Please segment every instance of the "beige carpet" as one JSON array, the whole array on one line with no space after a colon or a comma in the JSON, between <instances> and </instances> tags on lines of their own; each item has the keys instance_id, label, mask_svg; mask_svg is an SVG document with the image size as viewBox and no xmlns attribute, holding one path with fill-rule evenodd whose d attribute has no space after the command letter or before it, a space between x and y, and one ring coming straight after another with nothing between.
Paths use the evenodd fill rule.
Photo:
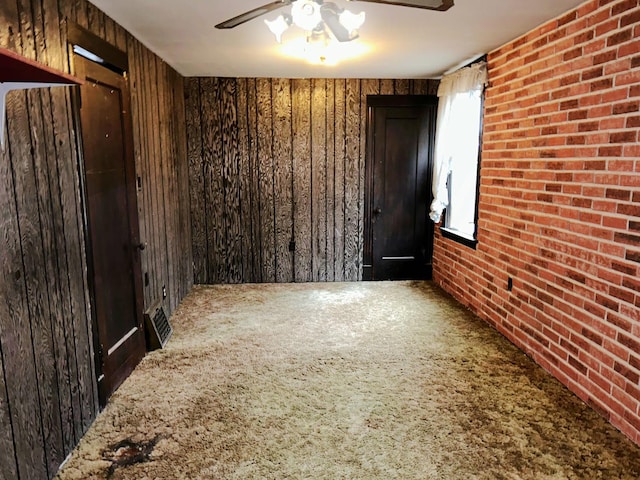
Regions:
<instances>
[{"instance_id":1,"label":"beige carpet","mask_svg":"<svg viewBox=\"0 0 640 480\"><path fill-rule=\"evenodd\" d=\"M150 353L112 399L60 473L59 479L451 479L640 479L640 450L483 322L479 321L430 283L411 282L379 283L217 286L194 288L172 319L175 333L166 350Z\"/></svg>"}]
</instances>

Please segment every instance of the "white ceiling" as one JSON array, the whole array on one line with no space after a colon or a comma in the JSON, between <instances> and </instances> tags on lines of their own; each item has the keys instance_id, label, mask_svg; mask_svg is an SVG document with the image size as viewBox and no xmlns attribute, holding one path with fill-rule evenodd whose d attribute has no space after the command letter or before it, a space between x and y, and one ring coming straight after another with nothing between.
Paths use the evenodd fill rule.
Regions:
<instances>
[{"instance_id":1,"label":"white ceiling","mask_svg":"<svg viewBox=\"0 0 640 480\"><path fill-rule=\"evenodd\" d=\"M333 1L355 13L366 11L366 21L357 40L370 50L362 57L345 61L335 66L307 64L304 60L283 57L275 40L262 19L275 19L280 12L276 11L230 30L215 30L214 25L249 10L270 2L266 0L90 0L98 7L123 26L154 52L185 76L313 78L435 78L448 70L491 50L566 12L585 0L455 0L455 4L447 13L392 5L340 0ZM292 27L288 33L303 33Z\"/></svg>"}]
</instances>

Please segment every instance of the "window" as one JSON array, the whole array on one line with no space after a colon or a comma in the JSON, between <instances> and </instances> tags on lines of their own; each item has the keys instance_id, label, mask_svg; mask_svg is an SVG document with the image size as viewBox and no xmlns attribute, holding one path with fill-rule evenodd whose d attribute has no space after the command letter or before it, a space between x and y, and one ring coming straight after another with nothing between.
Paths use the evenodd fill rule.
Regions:
<instances>
[{"instance_id":1,"label":"window","mask_svg":"<svg viewBox=\"0 0 640 480\"><path fill-rule=\"evenodd\" d=\"M435 223L440 222L444 210L444 223L441 228L443 235L460 241L471 246L475 246L476 236L480 136L484 86L487 80L486 62L481 62L460 70L442 79L438 94L440 98L436 136L433 190L434 196L430 216Z\"/></svg>"}]
</instances>

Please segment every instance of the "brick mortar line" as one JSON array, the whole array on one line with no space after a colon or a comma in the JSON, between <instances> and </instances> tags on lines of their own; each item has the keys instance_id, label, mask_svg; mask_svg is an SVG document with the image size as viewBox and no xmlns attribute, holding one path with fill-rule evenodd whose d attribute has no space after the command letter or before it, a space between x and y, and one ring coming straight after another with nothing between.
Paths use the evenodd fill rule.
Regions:
<instances>
[{"instance_id":1,"label":"brick mortar line","mask_svg":"<svg viewBox=\"0 0 640 480\"><path fill-rule=\"evenodd\" d=\"M568 341L575 345L571 338L572 333L586 340L595 349L609 357L614 361L629 362L620 357L611 350L607 349L604 345L600 345L584 336L582 332L579 332L568 326L560 322L558 318L563 316L570 317L570 315L560 310L554 306L540 300L544 306L553 310L557 315L553 316L549 313L519 299L521 302L534 308L535 312L547 317L542 320L534 316L533 319L543 327L549 329L560 338ZM591 326L590 330L595 330L594 333L598 333L604 340L608 340L616 346L623 349L629 354L635 353L628 347L620 343L617 339L619 333L630 335L630 332L626 331L602 318L594 315L584 309L580 309L584 314L608 326L615 331L616 336L615 339ZM518 312L526 317L531 317L531 315L523 309L516 306L507 301L502 301L503 304L507 303L511 305L514 311L513 313L508 313L507 318L502 320L515 328L519 327L513 322L509 321L510 318L521 324L527 325L535 330L552 344L556 345L560 349L565 351L569 354L574 355L541 331L524 322L521 322L516 314ZM480 291L475 290L477 295L486 301L491 303L497 307L505 309L501 305L492 298L485 295ZM556 324L564 328L569 332L569 336L562 336L559 331L553 328L552 324ZM595 360L599 360L595 356L584 350L579 351ZM526 281L521 282L528 285L537 291L539 288ZM491 318L491 314L495 313L495 309L491 309L485 312ZM625 380L625 382L632 383L623 375L613 371L618 375ZM550 297L563 301L567 305L565 301L550 293ZM525 292L528 301L530 303L531 295ZM635 370L632 366L625 363L625 367ZM586 367L597 373L602 372ZM575 320L576 324L582 321ZM550 320L551 325L545 320ZM526 334L520 327L519 330ZM502 296L498 298L505 300ZM605 310L609 311L605 306ZM589 325L584 326L589 328ZM573 307L570 303L569 306ZM527 334L527 338L530 338Z\"/></svg>"},{"instance_id":2,"label":"brick mortar line","mask_svg":"<svg viewBox=\"0 0 640 480\"><path fill-rule=\"evenodd\" d=\"M544 306L552 309L557 315L553 316L549 313L519 299L521 302L534 308L535 312L547 317L542 320L536 317L531 317L544 328L548 328L561 339L565 339L575 345L571 338L572 333L584 339L596 350L615 361L627 362L629 361L618 356L611 350L607 349L604 345L600 345L584 336L582 332L577 331L560 322L558 318L564 316L570 317L570 315L543 301ZM506 303L511 305L514 311L513 313L509 313L506 319L501 320L524 333L527 338L532 339L516 324L508 319L512 319L521 324L527 325L548 340L550 344L554 344L562 350L574 356L573 353L567 350L543 332L524 322L518 320L518 312L527 318L532 316L523 309L515 306L507 301L501 303ZM629 352L633 353L633 351L616 340L618 333L621 333L629 335L630 333L581 308L581 312L607 325L616 332L616 337L613 338L602 332L598 331L593 327L589 330L595 330L604 340L608 340L613 344ZM487 302L491 303L500 308L504 308L492 298L486 296L480 291L475 292ZM562 336L559 331L553 328L553 324L559 325L569 332L569 336ZM598 360L595 356L584 350L578 350L593 359ZM484 312L491 320L491 314L495 313L495 308ZM630 383L628 379L621 374L614 371L619 377ZM530 283L530 282L522 281L537 291L539 289ZM528 302L532 296L525 292ZM600 374L602 372L586 367L590 370ZM559 299L556 296L549 294L552 298ZM582 322L575 320L576 324ZM629 368L634 369L629 364ZM500 299L506 300L501 296ZM554 352L547 350L552 354Z\"/></svg>"},{"instance_id":3,"label":"brick mortar line","mask_svg":"<svg viewBox=\"0 0 640 480\"><path fill-rule=\"evenodd\" d=\"M543 38L547 38L559 28L567 28L572 25L585 19L595 18L606 10L611 11L612 5L608 4L595 9L582 16L578 16L573 20L558 28L557 22L568 13L574 11L578 12L582 6L588 4L587 2L574 8L568 12L564 12L553 19L547 21L510 41L506 44L487 53L490 57L500 50L504 50L504 53L491 59L491 61L498 61L509 55L515 51L520 50L535 43ZM638 8L636 7L624 11L614 16L609 15L600 22L589 25L585 28L577 31L576 35L569 37L560 37L556 40L547 43L543 46L528 52L527 55L547 46L551 46L590 30L595 30L598 26L606 23L616 18L620 19ZM525 38L537 31L545 30L545 29L555 23L554 27L548 32L539 34L532 38L528 41L516 47L515 44L523 38ZM509 59L504 65L514 61ZM520 55L513 59L523 58Z\"/></svg>"},{"instance_id":4,"label":"brick mortar line","mask_svg":"<svg viewBox=\"0 0 640 480\"><path fill-rule=\"evenodd\" d=\"M536 92L530 95L517 97L512 99L500 99L508 94L516 96L519 92L518 90L509 92L495 96L491 96L489 92L485 96L485 109L501 106L505 107L504 112L524 112L535 107L543 107L562 103L573 100L580 100L589 97L596 97L612 92L621 92L627 89L627 94L624 99L616 100L605 103L597 103L586 105L564 110L558 110L558 112L568 112L617 104L634 101L633 99L638 99L640 96L629 96L631 87L636 83L628 83L630 84L614 85L609 88L589 92L586 94L577 94L569 95L557 98L551 98L545 101L537 101L527 106L520 107L516 104L541 96L541 92ZM640 70L637 66L636 68L627 70L606 76L598 77L598 80L607 79L614 79L622 73L634 73ZM552 90L545 90L544 93L552 93L570 87L569 85L558 87ZM485 115L485 119L502 113L497 111L496 112ZM525 118L535 117L527 114ZM542 114L538 114L537 117L542 116L549 116ZM572 85L580 85L579 81ZM513 106L517 108L507 108Z\"/></svg>"}]
</instances>

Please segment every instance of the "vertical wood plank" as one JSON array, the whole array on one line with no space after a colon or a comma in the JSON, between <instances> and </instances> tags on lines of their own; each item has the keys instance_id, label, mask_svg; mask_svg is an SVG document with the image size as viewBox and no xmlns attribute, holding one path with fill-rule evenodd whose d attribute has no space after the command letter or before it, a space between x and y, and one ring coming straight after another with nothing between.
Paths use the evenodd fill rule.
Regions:
<instances>
[{"instance_id":1,"label":"vertical wood plank","mask_svg":"<svg viewBox=\"0 0 640 480\"><path fill-rule=\"evenodd\" d=\"M206 215L204 173L203 166L203 134L201 126L201 114L200 79L192 78L185 81L186 122L190 184L189 188L190 198L190 209L194 278L195 284L203 284L207 282L206 265L207 254L206 231L206 224L204 220Z\"/></svg>"},{"instance_id":2,"label":"vertical wood plank","mask_svg":"<svg viewBox=\"0 0 640 480\"><path fill-rule=\"evenodd\" d=\"M311 188L312 196L312 223L311 228L313 263L313 281L327 281L326 222L326 197L327 193L326 184L327 160L326 144L327 140L326 127L326 79L313 79L312 84L312 112L311 116L312 138L312 184Z\"/></svg>"},{"instance_id":3,"label":"vertical wood plank","mask_svg":"<svg viewBox=\"0 0 640 480\"><path fill-rule=\"evenodd\" d=\"M85 29L89 29L89 22L87 9L89 4L86 0L72 0L75 6L74 10L76 15L74 19L75 22Z\"/></svg>"},{"instance_id":4,"label":"vertical wood plank","mask_svg":"<svg viewBox=\"0 0 640 480\"><path fill-rule=\"evenodd\" d=\"M33 244L25 247L24 256L25 271L28 279L27 287L32 324L32 334L36 360L37 378L48 472L54 472L64 458L64 446L60 413L60 382L65 382L64 378L58 378L54 362L58 356L56 350L64 345L62 332L53 326L61 323L60 317L62 309L57 273L56 243L48 175L48 160L54 161L53 147L49 142L53 135L50 130L51 122L45 127L41 117L44 107L40 91L28 93L30 109L29 117L32 130L33 169L30 173L34 174L35 185L24 185L25 190L35 186L34 205L25 206L25 214L34 219L40 218L39 225L34 221ZM31 225L24 229L30 230Z\"/></svg>"},{"instance_id":5,"label":"vertical wood plank","mask_svg":"<svg viewBox=\"0 0 640 480\"><path fill-rule=\"evenodd\" d=\"M406 95L410 94L410 81L406 79L399 79L394 81L394 93L397 95Z\"/></svg>"},{"instance_id":6,"label":"vertical wood plank","mask_svg":"<svg viewBox=\"0 0 640 480\"><path fill-rule=\"evenodd\" d=\"M161 193L160 204L163 238L160 254L162 261L163 272L162 276L163 292L166 296L165 303L171 312L175 306L173 297L176 287L177 276L174 271L175 267L175 236L173 226L174 208L177 198L173 184L175 178L172 167L171 128L171 111L169 107L168 93L167 63L154 55L157 70L158 84L159 125L160 159L161 182L160 189Z\"/></svg>"},{"instance_id":7,"label":"vertical wood plank","mask_svg":"<svg viewBox=\"0 0 640 480\"><path fill-rule=\"evenodd\" d=\"M252 242L253 281L262 283L263 279L262 265L263 265L261 217L262 201L260 190L261 167L259 157L258 110L258 88L256 79L247 79L248 126L249 158L250 173L251 173L249 188L251 189L251 198L252 206L251 210Z\"/></svg>"},{"instance_id":8,"label":"vertical wood plank","mask_svg":"<svg viewBox=\"0 0 640 480\"><path fill-rule=\"evenodd\" d=\"M191 243L189 188L189 165L187 159L187 150L186 133L183 126L186 124L185 114L184 81L183 77L175 71L173 71L174 77L177 79L174 85L174 97L176 101L177 120L175 138L178 146L177 153L178 168L180 169L180 184L179 184L181 203L181 209L179 215L179 219L181 223L180 230L180 237L182 241L181 248L182 255L181 262L183 274L179 300L183 298L189 293L193 285L193 265L192 261L193 257Z\"/></svg>"},{"instance_id":9,"label":"vertical wood plank","mask_svg":"<svg viewBox=\"0 0 640 480\"><path fill-rule=\"evenodd\" d=\"M221 94L222 126L222 173L223 179L222 186L224 190L224 210L226 238L226 252L224 260L226 264L226 274L225 283L240 283L242 279L242 244L240 198L240 186L238 156L238 121L236 99L236 79L222 79L220 87Z\"/></svg>"},{"instance_id":10,"label":"vertical wood plank","mask_svg":"<svg viewBox=\"0 0 640 480\"><path fill-rule=\"evenodd\" d=\"M188 210L184 207L188 206L188 184L184 183L185 174L188 170L188 164L186 164L186 143L184 100L184 87L182 77L172 68L168 67L168 91L170 99L171 122L170 139L175 139L171 141L172 163L172 169L175 173L173 181L174 194L178 200L175 204L173 212L174 234L174 246L175 254L174 267L177 277L173 294L172 313L177 308L186 293L185 284L192 282L187 279L187 267L191 262L190 248L191 240L185 221L188 217Z\"/></svg>"},{"instance_id":11,"label":"vertical wood plank","mask_svg":"<svg viewBox=\"0 0 640 480\"><path fill-rule=\"evenodd\" d=\"M70 234L64 215L67 202L75 214L76 206L72 200L65 201L66 192L74 190L74 164L68 160L74 157L65 109L68 99L67 89L54 88L42 93L44 101L48 101L50 109L50 122L44 121L52 126L53 155L47 155L47 168L53 213L54 231L53 236L56 250L55 277L51 284L58 286L61 307L53 324L60 402L60 410L64 447L62 460L73 448L80 437L79 428L82 424L82 408L77 388L74 383L78 381L77 359L73 343L74 331L73 297L82 298L81 292L71 292L69 279L72 275L69 259L72 250L69 245L75 236ZM41 58L46 57L46 64L63 71L68 71L66 51L66 44L62 38L60 28L62 24L56 0L43 0L44 35L47 44L39 44Z\"/></svg>"},{"instance_id":12,"label":"vertical wood plank","mask_svg":"<svg viewBox=\"0 0 640 480\"><path fill-rule=\"evenodd\" d=\"M200 91L200 112L202 135L202 171L203 197L204 207L201 213L204 230L204 252L206 253L205 264L204 283L211 284L216 283L216 280L212 263L214 255L213 248L213 243L210 237L210 222L208 219L213 213L214 206L210 202L211 196L210 192L212 180L212 175L213 151L215 139L214 125L211 124L211 120L212 110L217 109L213 87L215 81L211 78L202 78L199 83Z\"/></svg>"},{"instance_id":13,"label":"vertical wood plank","mask_svg":"<svg viewBox=\"0 0 640 480\"><path fill-rule=\"evenodd\" d=\"M158 295L159 287L159 272L157 264L158 253L160 248L158 227L157 196L158 173L156 168L158 155L155 144L155 132L157 124L157 116L154 111L154 106L157 102L153 95L156 80L151 69L152 65L149 53L142 44L136 42L138 47L140 75L138 81L138 86L141 97L141 103L140 110L143 117L144 136L145 140L140 172L142 176L143 190L145 194L145 203L144 208L147 228L146 235L147 248L145 249L143 257L146 264L146 274L149 280L145 295L147 302L151 303L159 299Z\"/></svg>"},{"instance_id":14,"label":"vertical wood plank","mask_svg":"<svg viewBox=\"0 0 640 480\"><path fill-rule=\"evenodd\" d=\"M249 165L251 169L251 180L250 184L251 192L251 224L253 263L253 281L262 283L262 222L260 218L260 213L262 210L262 201L260 193L260 180L261 176L260 171L258 124L258 87L256 79L250 79L247 79L247 115L249 138Z\"/></svg>"},{"instance_id":15,"label":"vertical wood plank","mask_svg":"<svg viewBox=\"0 0 640 480\"><path fill-rule=\"evenodd\" d=\"M175 127L176 117L173 84L174 80L171 67L165 62L161 61L162 69L164 110L166 118L163 135L163 146L165 150L164 165L165 183L164 196L165 220L167 236L167 265L168 303L170 311L174 311L178 304L181 278L181 268L180 255L181 240L179 236L180 195L178 188L178 184L180 177L180 172L177 166L177 142L173 139L178 139L179 135Z\"/></svg>"},{"instance_id":16,"label":"vertical wood plank","mask_svg":"<svg viewBox=\"0 0 640 480\"><path fill-rule=\"evenodd\" d=\"M17 6L17 0L8 0L0 3L0 24L4 26L0 31L0 47L7 48L14 51L19 51L19 24Z\"/></svg>"},{"instance_id":17,"label":"vertical wood plank","mask_svg":"<svg viewBox=\"0 0 640 480\"><path fill-rule=\"evenodd\" d=\"M29 401L30 388L26 380L35 378L35 367L32 362L28 312L23 300L26 295L24 284L15 199L8 144L5 152L0 151L0 231L0 244L2 251L0 258L0 361L2 368L0 382L0 478L7 479L18 478L18 467L20 462L29 461L44 461L44 451L32 452L28 435L24 429L30 427L29 423L35 417L30 410L35 408L35 404ZM17 457L18 452L21 457L25 453L29 455L27 459Z\"/></svg>"},{"instance_id":18,"label":"vertical wood plank","mask_svg":"<svg viewBox=\"0 0 640 480\"><path fill-rule=\"evenodd\" d=\"M163 299L163 304L169 307L170 301L168 297L170 290L168 249L169 236L166 210L167 166L166 157L167 153L165 145L166 135L166 121L165 102L162 61L150 52L149 56L152 66L152 70L154 77L154 91L155 95L154 106L156 118L154 138L157 155L154 160L157 174L155 178L157 196L155 207L157 213L156 217L159 243L158 250L153 253L158 271L158 283L157 298ZM166 294L167 298L162 297Z\"/></svg>"},{"instance_id":19,"label":"vertical wood plank","mask_svg":"<svg viewBox=\"0 0 640 480\"><path fill-rule=\"evenodd\" d=\"M289 249L289 242L293 240L292 209L292 125L291 80L274 79L272 85L273 111L273 138L275 221L276 253L276 282L284 283L293 281L293 256Z\"/></svg>"},{"instance_id":20,"label":"vertical wood plank","mask_svg":"<svg viewBox=\"0 0 640 480\"><path fill-rule=\"evenodd\" d=\"M150 205L152 232L152 247L148 254L151 266L151 302L160 299L163 279L162 254L164 239L164 234L162 230L161 205L162 187L161 154L158 136L159 114L157 90L158 81L155 58L152 54L144 49L145 67L143 74L143 82L148 86L147 93L148 99L146 108L148 113L147 134L149 138L149 171L151 188Z\"/></svg>"},{"instance_id":21,"label":"vertical wood plank","mask_svg":"<svg viewBox=\"0 0 640 480\"><path fill-rule=\"evenodd\" d=\"M52 221L51 201L47 167L47 157L55 155L50 140L53 135L50 129L50 122L43 123L43 106L41 91L29 90L27 94L28 121L31 132L31 157L23 157L21 164L14 164L16 190L18 194L18 218L23 250L23 261L27 291L27 303L31 320L31 333L35 356L36 374L35 384L39 405L47 472L53 473L62 460L64 453L60 407L58 379L53 360L56 356L52 328L54 317L61 310L59 289L55 281L55 253L57 249L53 237L54 229ZM36 42L44 46L42 8L33 8L30 1L22 0L19 9L21 25L22 54L29 58L38 60ZM28 136L22 140L28 141Z\"/></svg>"},{"instance_id":22,"label":"vertical wood plank","mask_svg":"<svg viewBox=\"0 0 640 480\"><path fill-rule=\"evenodd\" d=\"M384 79L379 82L379 90L381 95L393 95L395 89L394 80L390 79Z\"/></svg>"},{"instance_id":23,"label":"vertical wood plank","mask_svg":"<svg viewBox=\"0 0 640 480\"><path fill-rule=\"evenodd\" d=\"M249 121L247 83L247 78L237 79L237 85L236 89L237 97L238 139L239 186L241 234L242 268L242 282L249 283L254 281L254 254L251 217L252 213L252 177L253 173L251 165Z\"/></svg>"},{"instance_id":24,"label":"vertical wood plank","mask_svg":"<svg viewBox=\"0 0 640 480\"><path fill-rule=\"evenodd\" d=\"M440 82L437 80L429 80L427 94L432 95L437 95L438 90Z\"/></svg>"},{"instance_id":25,"label":"vertical wood plank","mask_svg":"<svg viewBox=\"0 0 640 480\"><path fill-rule=\"evenodd\" d=\"M160 287L159 279L160 275L157 263L158 253L160 248L158 224L157 197L158 199L157 186L158 182L157 163L158 153L156 149L155 132L157 124L157 117L154 106L157 102L153 95L156 81L152 66L151 56L142 45L140 45L141 67L141 75L140 82L143 87L145 126L146 150L145 155L147 188L148 194L146 208L148 219L148 250L144 249L147 260L147 272L149 276L148 298L151 303L157 301Z\"/></svg>"},{"instance_id":26,"label":"vertical wood plank","mask_svg":"<svg viewBox=\"0 0 640 480\"><path fill-rule=\"evenodd\" d=\"M171 137L172 112L171 110L167 63L158 57L156 57L158 68L160 103L161 110L160 136L162 153L161 158L162 180L162 216L164 225L165 239L163 255L165 260L164 265L163 285L166 285L166 298L165 303L171 312L175 307L174 295L178 278L176 271L176 244L174 220L175 216L175 208L178 202L178 198L175 191L175 172L173 168L173 151Z\"/></svg>"},{"instance_id":27,"label":"vertical wood plank","mask_svg":"<svg viewBox=\"0 0 640 480\"><path fill-rule=\"evenodd\" d=\"M7 373L4 367L3 353L2 348L2 339L0 335L0 479L6 480L18 478L12 428L7 393L7 388L5 380ZM6 305L0 295L0 315L8 315L9 313L6 309ZM0 272L4 273L4 268L0 265ZM0 284L0 288L4 288L4 285Z\"/></svg>"},{"instance_id":28,"label":"vertical wood plank","mask_svg":"<svg viewBox=\"0 0 640 480\"><path fill-rule=\"evenodd\" d=\"M345 244L344 259L345 281L359 281L359 267L358 263L359 253L359 210L358 206L359 194L358 190L360 174L359 170L360 148L360 133L361 129L360 114L360 81L355 79L347 79L346 84L346 134L345 149L346 153L345 160L345 194L344 198L345 206L344 220L345 224Z\"/></svg>"},{"instance_id":29,"label":"vertical wood plank","mask_svg":"<svg viewBox=\"0 0 640 480\"><path fill-rule=\"evenodd\" d=\"M311 80L305 79L294 79L292 83L292 103L293 107L292 116L293 146L293 189L294 239L296 247L294 265L294 282L309 282L313 280L312 269L311 211Z\"/></svg>"},{"instance_id":30,"label":"vertical wood plank","mask_svg":"<svg viewBox=\"0 0 640 480\"><path fill-rule=\"evenodd\" d=\"M146 107L147 102L145 84L142 74L145 67L141 51L142 45L135 39L129 36L128 55L130 74L132 119L134 143L134 154L137 174L140 180L137 192L138 219L140 227L140 240L148 245L141 255L141 265L143 277L144 304L149 305L154 301L151 297L151 251L153 243L153 237L151 221L151 189L149 169L149 151L147 118L148 114Z\"/></svg>"},{"instance_id":31,"label":"vertical wood plank","mask_svg":"<svg viewBox=\"0 0 640 480\"><path fill-rule=\"evenodd\" d=\"M64 0L59 3L60 12L60 16L66 20L73 22L77 21L76 20L76 0Z\"/></svg>"},{"instance_id":32,"label":"vertical wood plank","mask_svg":"<svg viewBox=\"0 0 640 480\"><path fill-rule=\"evenodd\" d=\"M115 24L115 46L120 50L128 53L128 35L126 31L123 27L116 23Z\"/></svg>"},{"instance_id":33,"label":"vertical wood plank","mask_svg":"<svg viewBox=\"0 0 640 480\"><path fill-rule=\"evenodd\" d=\"M168 109L167 86L166 77L167 65L165 61L154 55L158 76L158 87L156 91L158 98L158 128L160 147L160 191L161 195L159 208L162 221L163 241L162 250L162 281L163 289L160 293L166 293L165 305L171 310L173 306L172 294L176 278L173 274L173 268L175 255L173 249L172 208L176 201L176 197L171 197L171 185L172 181L171 168L171 151L169 135L170 116Z\"/></svg>"},{"instance_id":34,"label":"vertical wood plank","mask_svg":"<svg viewBox=\"0 0 640 480\"><path fill-rule=\"evenodd\" d=\"M181 279L180 245L179 230L180 198L178 186L180 172L177 166L177 144L171 139L178 138L175 126L175 108L173 94L171 69L167 63L163 61L165 98L167 121L165 136L165 142L167 150L166 163L167 182L165 190L165 211L167 226L168 261L168 274L169 290L168 295L170 311L174 311L177 306L179 286Z\"/></svg>"},{"instance_id":35,"label":"vertical wood plank","mask_svg":"<svg viewBox=\"0 0 640 480\"><path fill-rule=\"evenodd\" d=\"M91 3L87 1L86 10L87 8L88 29L93 33L103 39L106 37L105 30L104 13Z\"/></svg>"},{"instance_id":36,"label":"vertical wood plank","mask_svg":"<svg viewBox=\"0 0 640 480\"><path fill-rule=\"evenodd\" d=\"M335 113L334 132L335 138L334 153L335 157L334 172L334 232L334 273L336 281L344 281L345 277L344 265L345 253L345 166L346 155L345 153L346 139L346 132L345 87L346 83L344 79L337 79L335 82L335 102L334 107Z\"/></svg>"},{"instance_id":37,"label":"vertical wood plank","mask_svg":"<svg viewBox=\"0 0 640 480\"><path fill-rule=\"evenodd\" d=\"M7 143L12 163L11 168L3 162L4 171L0 172L3 183L3 214L6 208L13 218L3 218L5 236L3 246L10 270L3 275L4 287L1 291L5 296L3 302L10 313L4 319L3 332L3 350L6 370L13 373L6 378L9 395L19 475L25 478L47 478L47 459L44 443L42 417L38 395L38 375L32 338L31 309L39 308L33 315L42 315L42 305L35 304L39 299L33 289L33 277L37 278L37 274L24 264L25 254L36 253L39 230L36 222L38 217L33 200L36 196L30 181L34 176L31 161L31 142L25 93L7 96Z\"/></svg>"},{"instance_id":38,"label":"vertical wood plank","mask_svg":"<svg viewBox=\"0 0 640 480\"><path fill-rule=\"evenodd\" d=\"M142 100L142 96L140 90L141 86L139 76L140 70L137 59L137 49L133 38L124 40L128 43L126 48L129 68L128 75L130 91L131 117L133 136L133 150L136 175L136 195L137 211L139 226L140 241L146 243L148 238L147 229L147 221L145 213L145 198L144 169L142 165L142 142L143 136L141 131L142 125L142 112L140 106ZM144 304L148 305L147 291L147 287L144 281L145 272L147 271L146 260L146 256L143 251L141 254L141 269L143 277L143 286Z\"/></svg>"},{"instance_id":39,"label":"vertical wood plank","mask_svg":"<svg viewBox=\"0 0 640 480\"><path fill-rule=\"evenodd\" d=\"M204 157L205 199L207 207L206 224L208 247L208 275L210 283L225 283L227 278L226 253L226 224L224 206L224 191L222 165L223 160L220 101L220 79L214 78L212 79L203 79L201 83L201 96L204 100L202 112L202 126L204 134Z\"/></svg>"},{"instance_id":40,"label":"vertical wood plank","mask_svg":"<svg viewBox=\"0 0 640 480\"><path fill-rule=\"evenodd\" d=\"M57 250L56 262L54 266L55 283L58 287L61 303L61 310L57 313L56 320L53 324L60 400L60 409L63 431L64 457L71 451L80 437L82 425L82 407L78 386L78 362L74 339L82 336L75 333L77 325L84 326L82 308L75 306L84 299L80 291L72 292L70 278L75 274L70 260L76 257L74 228L69 228L64 211L70 207L75 214L76 206L73 202L73 189L69 192L66 185L70 188L74 186L72 169L75 165L68 159L73 159L74 155L71 150L69 133L67 129L67 120L63 109L66 105L65 92L52 90L50 99L51 111L51 122L54 132L55 157L47 157L51 195L51 199L54 215L54 232L53 236ZM91 389L88 396L92 399L87 406L88 410L92 410L93 399ZM93 368L91 360L88 368ZM78 311L78 316L74 315L74 311Z\"/></svg>"},{"instance_id":41,"label":"vertical wood plank","mask_svg":"<svg viewBox=\"0 0 640 480\"><path fill-rule=\"evenodd\" d=\"M258 145L258 156L260 177L259 179L260 209L262 264L262 282L276 282L275 217L273 146L273 132L271 86L271 79L256 79L257 97Z\"/></svg>"},{"instance_id":42,"label":"vertical wood plank","mask_svg":"<svg viewBox=\"0 0 640 480\"><path fill-rule=\"evenodd\" d=\"M42 233L42 242L45 262L44 269L50 309L49 318L45 322L48 328L40 333L45 339L43 343L51 349L40 352L40 362L46 366L49 385L44 382L42 396L49 399L42 404L45 429L45 443L48 447L49 472L55 472L75 442L69 374L65 335L65 320L69 315L66 300L69 294L60 275L66 266L62 213L57 202L58 195L57 169L58 147L63 140L56 132L55 126L60 123L60 119L53 116L52 95L63 101L60 89L41 89L37 96L35 119L32 123L32 128L43 132L37 149L41 154L34 157ZM60 42L60 23L55 2L44 1L33 5L36 60L58 68L63 68L59 61L62 46Z\"/></svg>"},{"instance_id":43,"label":"vertical wood plank","mask_svg":"<svg viewBox=\"0 0 640 480\"><path fill-rule=\"evenodd\" d=\"M154 211L153 220L155 224L156 238L156 248L150 253L153 257L156 280L156 286L152 293L152 298L163 300L163 293L168 283L167 258L167 225L165 213L165 200L164 196L166 176L165 169L164 129L165 123L162 81L162 69L161 60L149 51L145 51L149 61L149 72L151 85L150 100L151 109L152 141L155 154L151 157L154 185L153 209Z\"/></svg>"},{"instance_id":44,"label":"vertical wood plank","mask_svg":"<svg viewBox=\"0 0 640 480\"><path fill-rule=\"evenodd\" d=\"M417 95L426 94L428 87L428 80L426 79L415 79L411 81L411 94Z\"/></svg>"},{"instance_id":45,"label":"vertical wood plank","mask_svg":"<svg viewBox=\"0 0 640 480\"><path fill-rule=\"evenodd\" d=\"M336 122L335 115L335 84L334 80L327 80L326 85L326 160L326 180L325 184L326 196L325 208L326 214L325 236L326 242L325 246L326 256L326 281L335 281L335 254L334 250L335 242L335 158L335 126Z\"/></svg>"},{"instance_id":46,"label":"vertical wood plank","mask_svg":"<svg viewBox=\"0 0 640 480\"><path fill-rule=\"evenodd\" d=\"M103 14L102 17L103 18L105 39L108 42L112 45L116 46L116 39L115 22L109 17L105 14Z\"/></svg>"}]
</instances>

